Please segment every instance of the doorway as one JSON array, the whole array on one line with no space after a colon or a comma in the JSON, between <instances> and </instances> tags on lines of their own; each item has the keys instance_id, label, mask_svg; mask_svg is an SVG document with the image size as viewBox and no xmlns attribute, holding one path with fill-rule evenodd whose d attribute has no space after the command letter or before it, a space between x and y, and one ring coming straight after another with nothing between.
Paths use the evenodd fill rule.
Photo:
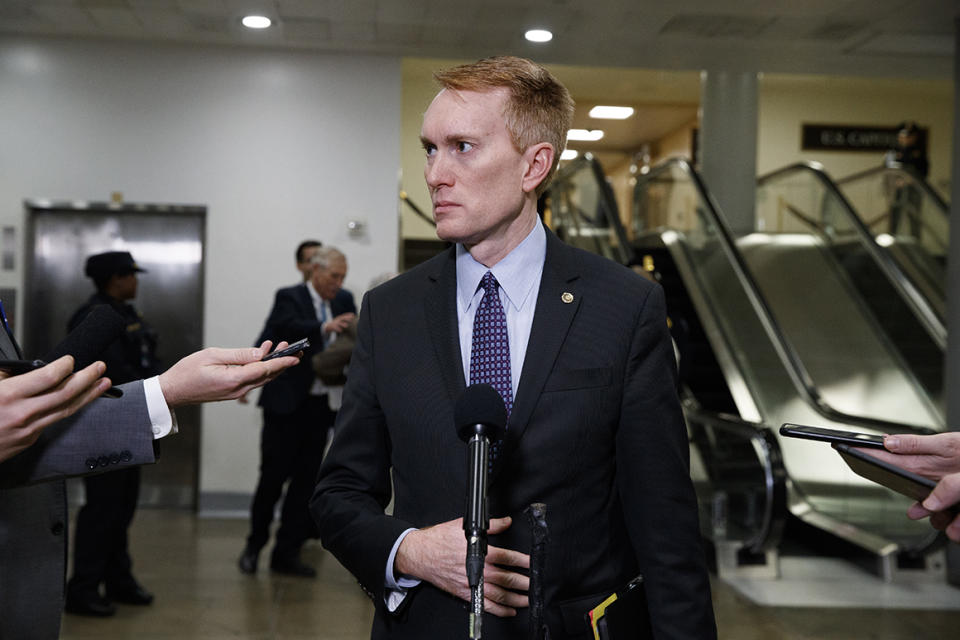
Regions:
<instances>
[{"instance_id":1,"label":"doorway","mask_svg":"<svg viewBox=\"0 0 960 640\"><path fill-rule=\"evenodd\" d=\"M65 336L67 322L70 316L96 289L83 272L87 256L105 251L128 250L145 273L140 274L137 297L132 302L158 334L158 355L164 368L203 346L204 255L206 207L195 206L27 201L24 310L28 310L20 333L26 357L42 357ZM163 463L144 467L140 496L141 506L195 508L197 499L200 428L200 407L192 406L177 409L179 434L161 441ZM69 483L71 504L79 502L81 482Z\"/></svg>"}]
</instances>

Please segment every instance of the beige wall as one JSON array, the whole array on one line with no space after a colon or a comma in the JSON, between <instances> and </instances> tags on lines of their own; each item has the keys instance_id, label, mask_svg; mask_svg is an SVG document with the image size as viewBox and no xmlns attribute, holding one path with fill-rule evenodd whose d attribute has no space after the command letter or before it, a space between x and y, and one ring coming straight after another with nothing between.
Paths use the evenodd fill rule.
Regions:
<instances>
[{"instance_id":1,"label":"beige wall","mask_svg":"<svg viewBox=\"0 0 960 640\"><path fill-rule=\"evenodd\" d=\"M894 126L903 120L914 120L928 129L929 181L944 193L949 194L953 129L953 88L950 80L869 79L817 76L781 75L764 75L759 84L758 173L763 174L799 161L819 161L833 178L840 178L882 164L883 152L801 151L801 124L835 124L869 126Z\"/></svg>"},{"instance_id":2,"label":"beige wall","mask_svg":"<svg viewBox=\"0 0 960 640\"><path fill-rule=\"evenodd\" d=\"M699 125L698 120L693 120L663 137L652 147L651 164L656 165L670 158L679 157L692 160L691 156L693 132Z\"/></svg>"},{"instance_id":3,"label":"beige wall","mask_svg":"<svg viewBox=\"0 0 960 640\"><path fill-rule=\"evenodd\" d=\"M465 61L428 60L407 58L402 61L401 72L403 80L401 102L401 170L400 185L411 200L427 215L431 215L431 201L423 176L425 155L419 140L423 114L438 91L432 75L435 71L459 64ZM420 218L403 204L400 218L401 238L436 239L434 227Z\"/></svg>"}]
</instances>

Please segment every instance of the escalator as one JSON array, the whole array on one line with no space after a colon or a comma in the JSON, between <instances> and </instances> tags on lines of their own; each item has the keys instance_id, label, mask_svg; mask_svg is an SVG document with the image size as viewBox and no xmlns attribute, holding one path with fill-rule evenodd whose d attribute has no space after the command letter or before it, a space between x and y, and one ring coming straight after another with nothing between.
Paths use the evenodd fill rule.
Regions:
<instances>
[{"instance_id":1,"label":"escalator","mask_svg":"<svg viewBox=\"0 0 960 640\"><path fill-rule=\"evenodd\" d=\"M882 166L852 175L837 181L837 185L879 247L889 254L898 267L930 304L941 324L946 325L946 260L949 248L949 205L942 196L927 182L899 166Z\"/></svg>"},{"instance_id":2,"label":"escalator","mask_svg":"<svg viewBox=\"0 0 960 640\"><path fill-rule=\"evenodd\" d=\"M562 169L547 194L544 219L564 237L578 239L585 248L603 239L607 245L600 251L658 280L665 289L671 331L678 353L682 399L691 439L691 472L698 490L704 534L718 544L735 543L741 551L754 554L775 552L784 544L784 528L793 518L868 552L876 559L875 571L889 577L902 557L921 557L938 539L926 523L912 522L903 515L910 501L853 474L833 451L824 445L780 437L776 430L783 421L870 432L927 432L943 428L933 402L861 304L852 302L853 294L827 258L807 267L808 256L825 252L792 239L772 241L752 233L734 238L696 173L685 161L674 160L638 177L633 210L625 224L612 201L598 202L609 190L597 161L585 156ZM829 360L841 342L844 355L869 352L872 358L856 358L862 366L835 370ZM827 281L808 296L790 295L790 282ZM874 410L871 403L883 394L900 399L889 413ZM586 190L582 185L599 176L602 182ZM602 216L603 223L584 230ZM809 300L825 296L815 307Z\"/></svg>"},{"instance_id":3,"label":"escalator","mask_svg":"<svg viewBox=\"0 0 960 640\"><path fill-rule=\"evenodd\" d=\"M943 371L946 331L943 319L927 297L905 273L889 248L879 245L861 216L817 163L799 163L763 176L758 181L755 232L737 240L746 259L753 264L753 273L773 306L783 329L802 353L812 354L804 362L824 393L836 396L837 406L845 406L854 395L858 404L871 409L873 415L939 428L944 424ZM887 391L919 385L917 397ZM830 332L807 333L803 328L817 325L834 327ZM778 300L783 294L804 299L803 305ZM934 414L927 419L918 418L925 413L918 403ZM771 280L797 284L777 288ZM857 371L874 373L871 377L857 376ZM831 354L826 362L818 354ZM898 380L905 375L912 380Z\"/></svg>"}]
</instances>

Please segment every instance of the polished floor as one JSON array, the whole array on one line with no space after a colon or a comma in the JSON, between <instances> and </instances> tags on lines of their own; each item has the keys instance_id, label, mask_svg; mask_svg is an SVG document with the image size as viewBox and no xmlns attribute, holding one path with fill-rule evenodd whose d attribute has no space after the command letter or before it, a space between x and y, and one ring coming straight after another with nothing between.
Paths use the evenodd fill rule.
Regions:
<instances>
[{"instance_id":1,"label":"polished floor","mask_svg":"<svg viewBox=\"0 0 960 640\"><path fill-rule=\"evenodd\" d=\"M305 548L304 559L317 566L320 575L314 580L272 576L263 566L256 577L242 575L234 563L243 543L247 525L244 520L200 519L185 511L141 509L133 523L131 544L137 577L157 596L154 605L147 607L122 606L114 618L94 619L65 615L61 637L65 640L95 639L167 640L179 639L232 640L358 640L368 638L372 607L351 576L316 543ZM960 612L858 608L761 607L717 579L713 580L713 593L720 638L732 640L846 640L943 639L960 637Z\"/></svg>"}]
</instances>

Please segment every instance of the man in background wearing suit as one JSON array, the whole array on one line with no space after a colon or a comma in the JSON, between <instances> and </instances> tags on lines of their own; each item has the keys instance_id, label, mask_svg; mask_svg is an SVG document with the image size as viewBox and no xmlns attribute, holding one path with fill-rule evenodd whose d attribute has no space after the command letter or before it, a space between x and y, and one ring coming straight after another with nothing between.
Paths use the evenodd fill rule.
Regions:
<instances>
[{"instance_id":1,"label":"man in background wearing suit","mask_svg":"<svg viewBox=\"0 0 960 640\"><path fill-rule=\"evenodd\" d=\"M154 441L177 431L173 408L190 404L235 398L264 383L298 361L293 356L259 362L272 346L268 343L258 348L234 349L206 349L187 356L159 376L119 386L124 394L119 398L97 398L111 386L103 362L96 362L73 374L74 359L67 355L37 370L10 378L0 373L0 639L45 640L58 637L64 598L67 525L65 478L98 473L157 461ZM0 359L18 359L23 357L4 324L0 332Z\"/></svg>"},{"instance_id":2,"label":"man in background wearing suit","mask_svg":"<svg viewBox=\"0 0 960 640\"><path fill-rule=\"evenodd\" d=\"M263 410L260 475L252 503L250 532L237 565L243 573L252 574L256 572L259 553L268 541L276 503L287 485L270 565L274 572L303 577L315 577L315 569L301 561L300 550L306 540L318 534L310 515L308 504L326 444L327 432L336 416L330 408L327 390L317 378L312 367L312 356L322 350L327 342L346 328L355 316L356 310L352 294L341 288L347 271L346 257L334 247L319 247L313 254L309 281L278 290L260 339L295 341L307 337L311 345L305 352L301 362L264 387L259 403Z\"/></svg>"},{"instance_id":3,"label":"man in background wearing suit","mask_svg":"<svg viewBox=\"0 0 960 640\"><path fill-rule=\"evenodd\" d=\"M372 638L450 638L467 633L470 593L464 569L466 544L462 527L466 483L466 446L457 438L453 409L466 385L484 381L482 352L490 347L473 325L495 323L510 357L499 389L509 413L505 435L494 461L489 487L490 540L485 569L484 638L527 638L530 534L521 515L530 503L545 502L550 536L545 558L544 617L552 640L592 638L583 615L642 573L655 638L689 639L716 638L708 578L698 528L696 499L689 476L687 435L674 384L676 374L661 288L618 264L563 244L540 221L535 204L556 168L574 108L568 92L543 68L527 60L501 56L436 74L442 88L424 115L421 137L426 154L425 174L439 237L457 246L366 294L336 434L322 468L311 506L324 544L358 579L375 600ZM383 512L393 497L393 515Z\"/></svg>"}]
</instances>

